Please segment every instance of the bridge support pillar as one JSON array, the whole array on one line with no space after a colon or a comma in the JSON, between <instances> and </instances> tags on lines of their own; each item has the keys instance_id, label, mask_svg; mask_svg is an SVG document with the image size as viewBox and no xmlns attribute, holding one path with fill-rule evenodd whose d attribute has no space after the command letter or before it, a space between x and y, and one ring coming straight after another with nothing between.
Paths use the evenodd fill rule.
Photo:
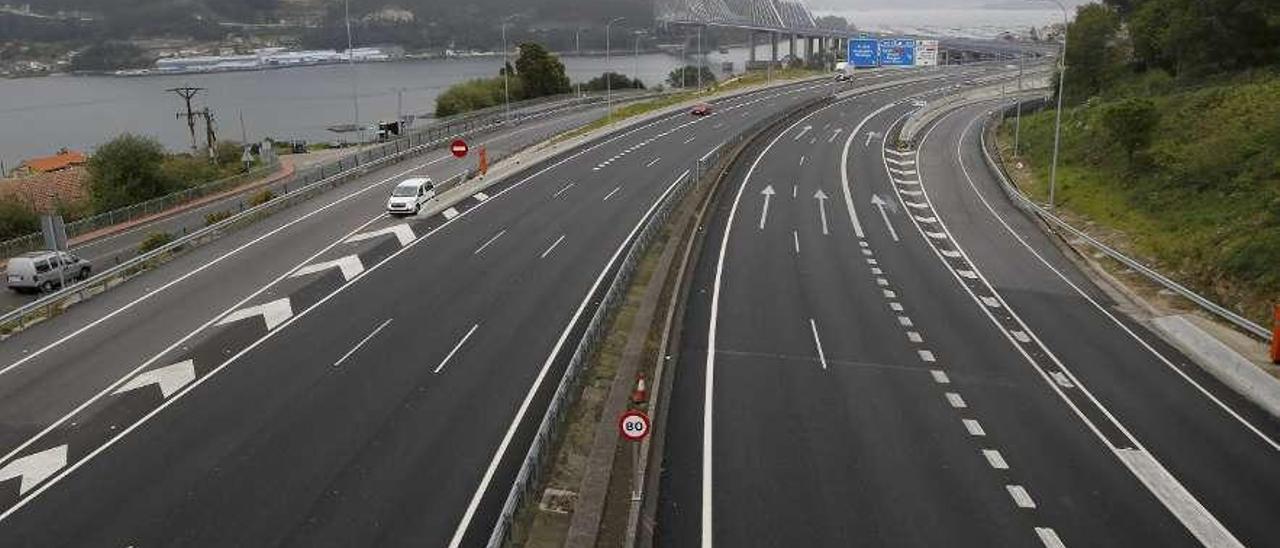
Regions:
<instances>
[{"instance_id":1,"label":"bridge support pillar","mask_svg":"<svg viewBox=\"0 0 1280 548\"><path fill-rule=\"evenodd\" d=\"M748 31L749 45L749 57L748 66L749 66L755 63L757 59L756 56L756 31Z\"/></svg>"},{"instance_id":2,"label":"bridge support pillar","mask_svg":"<svg viewBox=\"0 0 1280 548\"><path fill-rule=\"evenodd\" d=\"M801 58L796 49L796 38L797 38L795 34L791 34L789 37L789 53L793 59L799 59Z\"/></svg>"},{"instance_id":3,"label":"bridge support pillar","mask_svg":"<svg viewBox=\"0 0 1280 548\"><path fill-rule=\"evenodd\" d=\"M771 50L770 66L776 65L778 61L778 34L775 32L769 32L768 35L769 35Z\"/></svg>"}]
</instances>

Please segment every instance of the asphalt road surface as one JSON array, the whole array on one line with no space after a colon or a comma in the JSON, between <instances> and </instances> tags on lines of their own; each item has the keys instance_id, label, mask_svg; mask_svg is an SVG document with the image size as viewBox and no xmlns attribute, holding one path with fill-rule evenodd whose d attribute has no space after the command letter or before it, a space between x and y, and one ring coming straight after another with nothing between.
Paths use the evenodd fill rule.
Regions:
<instances>
[{"instance_id":1,"label":"asphalt road surface","mask_svg":"<svg viewBox=\"0 0 1280 548\"><path fill-rule=\"evenodd\" d=\"M658 537L663 546L1103 546L1276 546L1274 509L1280 504L1279 423L1205 375L1188 359L1124 316L1002 193L983 162L978 141L989 104L961 108L931 127L918 151L887 150L883 140L937 83L925 83L845 100L808 116L757 146L721 190L686 308L664 454Z\"/></svg>"},{"instance_id":2,"label":"asphalt road surface","mask_svg":"<svg viewBox=\"0 0 1280 548\"><path fill-rule=\"evenodd\" d=\"M560 154L440 212L395 220L381 212L388 188L404 176L428 173L441 180L463 167L440 157L402 163L204 247L5 342L0 352L0 537L3 546L478 545L486 539L575 338L616 266L620 251L653 205L703 155L751 123L838 88L826 80L758 92L719 102L713 115L696 119L681 112L621 132L580 150ZM910 71L867 76L868 83L912 77ZM961 68L937 74L977 74L988 68Z\"/></svg>"}]
</instances>

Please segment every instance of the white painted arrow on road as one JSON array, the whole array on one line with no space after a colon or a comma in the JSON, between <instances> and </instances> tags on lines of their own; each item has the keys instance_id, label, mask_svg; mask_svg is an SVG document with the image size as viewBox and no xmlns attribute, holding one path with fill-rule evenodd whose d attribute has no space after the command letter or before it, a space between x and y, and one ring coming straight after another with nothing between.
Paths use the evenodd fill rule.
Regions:
<instances>
[{"instance_id":1,"label":"white painted arrow on road","mask_svg":"<svg viewBox=\"0 0 1280 548\"><path fill-rule=\"evenodd\" d=\"M322 262L302 267L289 277L295 278L320 272L334 268L339 268L345 280L349 281L361 273L364 269L362 262L358 255L353 254L330 261Z\"/></svg>"},{"instance_id":2,"label":"white painted arrow on road","mask_svg":"<svg viewBox=\"0 0 1280 548\"><path fill-rule=\"evenodd\" d=\"M829 235L828 224L825 209L825 203L828 197L820 188L815 194L814 197L818 201L822 226L823 235Z\"/></svg>"},{"instance_id":3,"label":"white painted arrow on road","mask_svg":"<svg viewBox=\"0 0 1280 548\"><path fill-rule=\"evenodd\" d=\"M766 223L770 200L775 193L773 186L769 185L761 192L764 197L764 201L759 227L762 231L764 228Z\"/></svg>"},{"instance_id":4,"label":"white painted arrow on road","mask_svg":"<svg viewBox=\"0 0 1280 548\"><path fill-rule=\"evenodd\" d=\"M877 207L887 227L894 242L898 242L899 238L894 228L887 215L885 207L887 202L881 198L878 194L874 194L870 202Z\"/></svg>"},{"instance_id":5,"label":"white painted arrow on road","mask_svg":"<svg viewBox=\"0 0 1280 548\"><path fill-rule=\"evenodd\" d=\"M21 478L19 489L19 495L24 494L66 466L68 445L61 445L13 461L0 469L0 482L15 478Z\"/></svg>"},{"instance_id":6,"label":"white painted arrow on road","mask_svg":"<svg viewBox=\"0 0 1280 548\"><path fill-rule=\"evenodd\" d=\"M843 130L842 128L836 128L833 133L828 139L828 143L834 142L834 141L839 135Z\"/></svg>"},{"instance_id":7,"label":"white painted arrow on road","mask_svg":"<svg viewBox=\"0 0 1280 548\"><path fill-rule=\"evenodd\" d=\"M812 129L812 125L805 125L801 130L796 136L794 140L798 141L808 132Z\"/></svg>"},{"instance_id":8,"label":"white painted arrow on road","mask_svg":"<svg viewBox=\"0 0 1280 548\"><path fill-rule=\"evenodd\" d=\"M867 131L867 138L865 144L864 142L864 147L869 147L873 139L879 137L879 133L872 131Z\"/></svg>"},{"instance_id":9,"label":"white painted arrow on road","mask_svg":"<svg viewBox=\"0 0 1280 548\"><path fill-rule=\"evenodd\" d=\"M151 370L138 375L115 391L114 394L119 394L152 385L157 385L163 398L167 398L195 379L194 364L192 360L186 360L167 366Z\"/></svg>"},{"instance_id":10,"label":"white painted arrow on road","mask_svg":"<svg viewBox=\"0 0 1280 548\"><path fill-rule=\"evenodd\" d=\"M223 325L258 316L262 316L266 324L267 329L271 330L291 317L293 313L289 298L284 298L232 312L219 321L217 325Z\"/></svg>"},{"instance_id":11,"label":"white painted arrow on road","mask_svg":"<svg viewBox=\"0 0 1280 548\"><path fill-rule=\"evenodd\" d=\"M399 224L384 229L357 234L352 236L345 241L348 243L353 243L370 239L386 235L395 235L401 246L405 246L412 242L415 238L414 232L410 226L406 224Z\"/></svg>"}]
</instances>

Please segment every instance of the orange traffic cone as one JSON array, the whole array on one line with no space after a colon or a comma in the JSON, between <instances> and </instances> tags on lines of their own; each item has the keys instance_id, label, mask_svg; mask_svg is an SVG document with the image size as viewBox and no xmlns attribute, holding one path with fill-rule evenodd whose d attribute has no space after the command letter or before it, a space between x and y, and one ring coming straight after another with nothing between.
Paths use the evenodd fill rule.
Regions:
<instances>
[{"instance_id":1,"label":"orange traffic cone","mask_svg":"<svg viewBox=\"0 0 1280 548\"><path fill-rule=\"evenodd\" d=\"M632 395L632 403L643 403L647 401L647 390L644 373L640 372L637 377L636 387Z\"/></svg>"}]
</instances>

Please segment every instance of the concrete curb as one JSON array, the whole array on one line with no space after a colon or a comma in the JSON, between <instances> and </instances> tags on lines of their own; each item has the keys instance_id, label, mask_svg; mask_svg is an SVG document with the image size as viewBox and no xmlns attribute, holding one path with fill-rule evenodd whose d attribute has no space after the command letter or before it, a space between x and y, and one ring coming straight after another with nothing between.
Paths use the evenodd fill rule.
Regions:
<instances>
[{"instance_id":1,"label":"concrete curb","mask_svg":"<svg viewBox=\"0 0 1280 548\"><path fill-rule=\"evenodd\" d=\"M1280 418L1280 381L1260 369L1243 356L1193 323L1187 315L1180 314L1153 318L1151 322L1168 341L1191 357L1205 370L1224 384L1259 406L1274 417Z\"/></svg>"}]
</instances>

